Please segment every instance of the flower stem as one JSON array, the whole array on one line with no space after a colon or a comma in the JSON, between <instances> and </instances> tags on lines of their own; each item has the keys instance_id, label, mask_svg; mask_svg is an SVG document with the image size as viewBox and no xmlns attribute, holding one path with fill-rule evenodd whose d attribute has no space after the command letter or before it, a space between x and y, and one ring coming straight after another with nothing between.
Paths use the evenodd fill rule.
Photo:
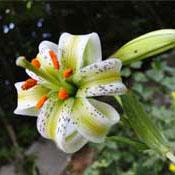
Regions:
<instances>
[{"instance_id":1,"label":"flower stem","mask_svg":"<svg viewBox=\"0 0 175 175\"><path fill-rule=\"evenodd\" d=\"M122 96L121 97L122 102L125 114L126 114L127 118L128 121L130 125L134 130L137 135L141 140L143 142L151 149L164 156L168 158L174 162L175 160L175 158L172 152L168 142L162 132L152 121L149 115L145 112L143 107L142 105L134 95L132 92L128 92L126 95Z\"/></svg>"}]
</instances>

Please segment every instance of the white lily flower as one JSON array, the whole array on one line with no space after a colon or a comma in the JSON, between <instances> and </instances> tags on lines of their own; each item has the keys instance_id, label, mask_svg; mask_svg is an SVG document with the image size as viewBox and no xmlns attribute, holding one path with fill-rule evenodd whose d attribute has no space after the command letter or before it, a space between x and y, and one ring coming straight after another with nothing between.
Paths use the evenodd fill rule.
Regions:
<instances>
[{"instance_id":1,"label":"white lily flower","mask_svg":"<svg viewBox=\"0 0 175 175\"><path fill-rule=\"evenodd\" d=\"M122 94L126 91L126 87L122 82L120 76L121 62L117 59L111 58L105 61L102 61L101 45L100 40L97 34L93 33L85 35L72 35L68 33L63 33L60 38L58 45L48 41L43 41L39 46L39 53L35 59L34 58L30 64L24 57L18 57L16 64L26 69L26 71L31 78L23 82L19 82L15 84L18 94L18 105L15 111L16 114L38 116L37 121L37 127L39 132L43 137L54 140L60 149L67 153L72 153L77 151L89 141L100 143L104 141L105 137L111 126L119 121L119 114L112 106L94 99L91 97L100 96L110 96Z\"/></svg>"}]
</instances>

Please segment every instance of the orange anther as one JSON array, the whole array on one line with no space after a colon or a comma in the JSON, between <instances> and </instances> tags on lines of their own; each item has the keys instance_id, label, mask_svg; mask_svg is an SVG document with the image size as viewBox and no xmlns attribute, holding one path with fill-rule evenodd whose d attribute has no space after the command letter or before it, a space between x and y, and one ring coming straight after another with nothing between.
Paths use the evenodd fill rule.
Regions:
<instances>
[{"instance_id":1,"label":"orange anther","mask_svg":"<svg viewBox=\"0 0 175 175\"><path fill-rule=\"evenodd\" d=\"M39 109L42 107L47 99L47 96L45 95L43 96L42 96L36 105L36 108Z\"/></svg>"},{"instance_id":2,"label":"orange anther","mask_svg":"<svg viewBox=\"0 0 175 175\"><path fill-rule=\"evenodd\" d=\"M49 53L50 57L51 57L54 68L58 70L59 68L59 64L58 59L54 51L52 50L50 50Z\"/></svg>"},{"instance_id":3,"label":"orange anther","mask_svg":"<svg viewBox=\"0 0 175 175\"><path fill-rule=\"evenodd\" d=\"M37 81L33 79L29 78L31 79L27 79L22 86L21 85L22 90L27 90L31 88L37 84Z\"/></svg>"},{"instance_id":4,"label":"orange anther","mask_svg":"<svg viewBox=\"0 0 175 175\"><path fill-rule=\"evenodd\" d=\"M67 91L67 90L62 88L62 89L59 90L58 94L58 98L62 100L64 100L68 98L69 96L68 92Z\"/></svg>"},{"instance_id":5,"label":"orange anther","mask_svg":"<svg viewBox=\"0 0 175 175\"><path fill-rule=\"evenodd\" d=\"M35 68L39 69L41 65L39 61L35 58L33 59L32 59L31 63Z\"/></svg>"},{"instance_id":6,"label":"orange anther","mask_svg":"<svg viewBox=\"0 0 175 175\"><path fill-rule=\"evenodd\" d=\"M66 78L70 77L72 75L73 71L70 67L69 69L67 69L63 72L63 76Z\"/></svg>"}]
</instances>

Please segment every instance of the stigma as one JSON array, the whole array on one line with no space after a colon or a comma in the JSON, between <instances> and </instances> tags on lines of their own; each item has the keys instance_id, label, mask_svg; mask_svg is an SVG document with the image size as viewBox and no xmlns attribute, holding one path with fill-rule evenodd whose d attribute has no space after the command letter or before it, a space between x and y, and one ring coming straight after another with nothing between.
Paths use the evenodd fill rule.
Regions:
<instances>
[{"instance_id":1,"label":"stigma","mask_svg":"<svg viewBox=\"0 0 175 175\"><path fill-rule=\"evenodd\" d=\"M24 90L27 90L33 87L37 84L37 80L31 79L32 78L28 79L23 83L21 87L23 91Z\"/></svg>"}]
</instances>

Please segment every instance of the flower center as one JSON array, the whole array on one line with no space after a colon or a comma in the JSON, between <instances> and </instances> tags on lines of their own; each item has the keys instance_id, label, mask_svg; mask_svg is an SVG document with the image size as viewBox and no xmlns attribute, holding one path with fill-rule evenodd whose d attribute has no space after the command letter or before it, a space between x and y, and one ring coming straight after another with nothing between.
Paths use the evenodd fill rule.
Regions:
<instances>
[{"instance_id":1,"label":"flower center","mask_svg":"<svg viewBox=\"0 0 175 175\"><path fill-rule=\"evenodd\" d=\"M39 82L40 85L42 85L51 90L49 93L41 97L36 106L37 109L40 109L42 106L52 93L58 94L57 95L58 99L61 100L65 100L71 96L74 96L77 88L71 82L71 75L73 74L73 70L74 69L70 68L64 70L59 64L57 56L54 52L55 51L51 50L48 52L51 60L52 60L53 68L49 67L45 67L40 63L39 58L36 58L32 59L31 63L27 61L25 57L19 57L16 62L17 65L26 69L32 72L41 79ZM27 90L33 87L39 83L35 80L30 78L31 79L26 80L22 86L21 88L24 90Z\"/></svg>"}]
</instances>

